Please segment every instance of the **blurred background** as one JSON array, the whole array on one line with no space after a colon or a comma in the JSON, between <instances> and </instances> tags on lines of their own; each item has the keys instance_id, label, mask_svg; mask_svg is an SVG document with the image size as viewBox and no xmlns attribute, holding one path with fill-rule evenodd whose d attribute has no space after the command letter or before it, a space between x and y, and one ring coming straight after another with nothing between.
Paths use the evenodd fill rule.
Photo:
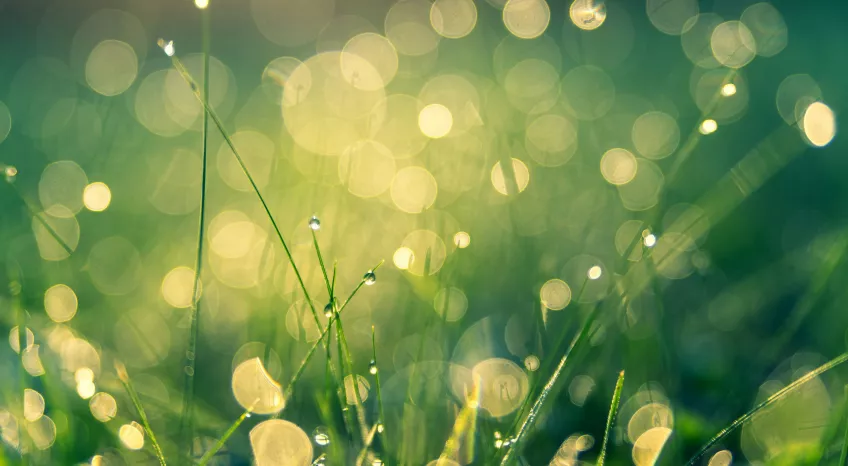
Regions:
<instances>
[{"instance_id":1,"label":"blurred background","mask_svg":"<svg viewBox=\"0 0 848 466\"><path fill-rule=\"evenodd\" d=\"M607 464L682 464L716 432L778 390L846 350L845 269L848 158L836 122L846 97L846 5L839 1L665 0L615 1L475 0L187 0L4 0L0 2L0 194L0 328L10 341L0 351L0 464L157 464L150 443L113 369L116 360L125 364L166 455L177 456L191 315L201 184L203 108L157 42L158 38L203 87L202 14L210 19L209 99L271 209L322 321L329 297L310 233L315 231L327 269L337 262L335 294L344 299L382 259L375 284L361 288L342 314L354 370L336 399L320 347L282 410L291 462L264 461L254 427L269 417L258 413L246 420L211 464L298 464L354 464L361 447L357 431L346 434L339 400L353 404L358 389L369 425L382 425L367 462L423 465L440 457L475 379L481 382L474 418L450 464L488 464L508 446L525 399L533 400L589 314L599 310L585 342L570 360L520 453L520 465L579 465L598 456L617 375L626 375ZM250 183L217 128L209 124L205 238L196 358L193 454L198 459L250 404L240 397L236 368L259 357L259 373L285 387L320 333L284 251ZM836 464L843 444L846 369L838 368L814 379L716 446L699 464ZM379 368L382 404L377 401L375 369Z\"/></svg>"}]
</instances>

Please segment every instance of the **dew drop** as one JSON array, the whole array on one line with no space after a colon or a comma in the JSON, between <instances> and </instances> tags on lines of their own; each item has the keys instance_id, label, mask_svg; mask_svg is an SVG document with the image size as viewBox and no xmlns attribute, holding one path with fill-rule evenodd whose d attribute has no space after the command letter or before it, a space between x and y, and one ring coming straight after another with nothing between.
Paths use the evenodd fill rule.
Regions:
<instances>
[{"instance_id":1,"label":"dew drop","mask_svg":"<svg viewBox=\"0 0 848 466\"><path fill-rule=\"evenodd\" d=\"M375 360L372 359L369 364L369 370L370 374L375 375L377 374L378 370L377 364Z\"/></svg>"},{"instance_id":2,"label":"dew drop","mask_svg":"<svg viewBox=\"0 0 848 466\"><path fill-rule=\"evenodd\" d=\"M314 430L312 435L314 440L317 445L321 446L325 446L330 443L330 439L329 432L327 428L323 426L319 426Z\"/></svg>"},{"instance_id":3,"label":"dew drop","mask_svg":"<svg viewBox=\"0 0 848 466\"><path fill-rule=\"evenodd\" d=\"M171 57L175 54L175 49L173 41L166 41L160 38L157 42L157 45L164 51L167 56Z\"/></svg>"},{"instance_id":4,"label":"dew drop","mask_svg":"<svg viewBox=\"0 0 848 466\"><path fill-rule=\"evenodd\" d=\"M17 168L13 166L6 166L4 170L4 173L6 181L10 183L14 182L17 174L18 172Z\"/></svg>"},{"instance_id":5,"label":"dew drop","mask_svg":"<svg viewBox=\"0 0 848 466\"><path fill-rule=\"evenodd\" d=\"M382 422L378 422L377 425L377 432L379 433L383 433L384 431L384 426Z\"/></svg>"},{"instance_id":6,"label":"dew drop","mask_svg":"<svg viewBox=\"0 0 848 466\"><path fill-rule=\"evenodd\" d=\"M370 271L365 274L364 273L363 279L366 285L373 285L376 281L376 274L372 271Z\"/></svg>"},{"instance_id":7,"label":"dew drop","mask_svg":"<svg viewBox=\"0 0 848 466\"><path fill-rule=\"evenodd\" d=\"M319 220L317 216L313 216L309 219L308 224L309 228L313 230L319 230L321 226L320 220Z\"/></svg>"},{"instance_id":8,"label":"dew drop","mask_svg":"<svg viewBox=\"0 0 848 466\"><path fill-rule=\"evenodd\" d=\"M325 317L330 318L333 316L334 308L333 302L329 303L325 306L324 311Z\"/></svg>"},{"instance_id":9,"label":"dew drop","mask_svg":"<svg viewBox=\"0 0 848 466\"><path fill-rule=\"evenodd\" d=\"M190 366L185 366L184 368L184 372L189 376L194 376L194 369Z\"/></svg>"},{"instance_id":10,"label":"dew drop","mask_svg":"<svg viewBox=\"0 0 848 466\"><path fill-rule=\"evenodd\" d=\"M595 265L591 267L588 271L587 275L590 280L596 280L601 277L602 273L602 270L600 266Z\"/></svg>"}]
</instances>

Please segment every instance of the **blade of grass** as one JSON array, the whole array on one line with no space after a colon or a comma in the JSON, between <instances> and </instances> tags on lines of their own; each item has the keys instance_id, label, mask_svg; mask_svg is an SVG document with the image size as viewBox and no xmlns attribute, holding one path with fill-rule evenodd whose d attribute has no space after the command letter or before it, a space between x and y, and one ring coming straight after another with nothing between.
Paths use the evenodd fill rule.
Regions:
<instances>
[{"instance_id":1,"label":"blade of grass","mask_svg":"<svg viewBox=\"0 0 848 466\"><path fill-rule=\"evenodd\" d=\"M734 421L729 425L720 431L711 439L687 462L687 466L692 466L708 452L713 446L721 441L736 429L752 419L761 411L780 400L800 386L848 360L848 351L840 355L815 369L777 392Z\"/></svg>"},{"instance_id":2,"label":"blade of grass","mask_svg":"<svg viewBox=\"0 0 848 466\"><path fill-rule=\"evenodd\" d=\"M31 216L42 225L60 246L67 252L69 256L73 253L73 249L62 239L52 226L48 224L46 220L38 213L31 203L12 181L6 182L11 186L13 190L22 202Z\"/></svg>"},{"instance_id":3,"label":"blade of grass","mask_svg":"<svg viewBox=\"0 0 848 466\"><path fill-rule=\"evenodd\" d=\"M197 466L205 466L226 443L229 438L231 437L246 418L250 417L251 409L248 409L234 421L212 448L209 449L201 458Z\"/></svg>"},{"instance_id":4,"label":"blade of grass","mask_svg":"<svg viewBox=\"0 0 848 466\"><path fill-rule=\"evenodd\" d=\"M190 325L188 346L185 355L183 405L180 423L180 452L192 449L193 425L194 385L196 369L196 359L197 343L199 332L199 323L200 305L198 293L203 259L203 248L205 224L207 185L208 147L208 131L209 121L208 114L204 112L202 124L202 134L201 185L197 241L190 313ZM200 9L202 28L201 34L203 65L203 83L202 94L203 100L208 100L210 81L210 75L209 71L210 63L211 33L209 8ZM193 456L189 450L189 457Z\"/></svg>"},{"instance_id":5,"label":"blade of grass","mask_svg":"<svg viewBox=\"0 0 848 466\"><path fill-rule=\"evenodd\" d=\"M383 401L381 387L380 373L376 350L375 327L376 326L372 325L372 361L375 369L375 373L374 371L377 396L378 408L378 417L379 415L378 425L382 426L382 429L377 429L380 434L385 428L385 418Z\"/></svg>"},{"instance_id":6,"label":"blade of grass","mask_svg":"<svg viewBox=\"0 0 848 466\"><path fill-rule=\"evenodd\" d=\"M611 403L603 439L600 453L597 462L597 466L604 466L606 451L611 431L611 429L616 417L623 387L625 372L622 370L619 375L618 379L616 383Z\"/></svg>"},{"instance_id":7,"label":"blade of grass","mask_svg":"<svg viewBox=\"0 0 848 466\"><path fill-rule=\"evenodd\" d=\"M501 462L501 466L507 466L515 459L515 455L519 453L523 443L541 411L548 396L552 393L553 389L566 366L569 357L576 347L582 343L587 337L600 307L596 305L592 309L586 318L580 331L575 337L560 360L555 370L537 397L520 427L511 446L506 452Z\"/></svg>"},{"instance_id":8,"label":"blade of grass","mask_svg":"<svg viewBox=\"0 0 848 466\"><path fill-rule=\"evenodd\" d=\"M152 446L159 462L160 466L166 466L166 462L161 448L151 428L143 406L132 384L125 367L122 363L115 361L115 368L117 375L129 397L142 423L144 430L151 441Z\"/></svg>"}]
</instances>

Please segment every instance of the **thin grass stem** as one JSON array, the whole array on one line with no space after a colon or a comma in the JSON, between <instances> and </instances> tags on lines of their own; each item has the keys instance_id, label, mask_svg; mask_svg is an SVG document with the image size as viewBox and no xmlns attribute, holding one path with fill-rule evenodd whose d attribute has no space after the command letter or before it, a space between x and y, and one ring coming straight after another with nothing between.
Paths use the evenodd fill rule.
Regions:
<instances>
[{"instance_id":1,"label":"thin grass stem","mask_svg":"<svg viewBox=\"0 0 848 466\"><path fill-rule=\"evenodd\" d=\"M212 448L207 451L201 458L197 466L205 466L217 453L225 445L227 441L235 432L238 428L251 413L251 409L248 409L234 421Z\"/></svg>"},{"instance_id":2,"label":"thin grass stem","mask_svg":"<svg viewBox=\"0 0 848 466\"><path fill-rule=\"evenodd\" d=\"M716 444L720 442L732 432L747 422L753 419L759 412L780 400L799 387L822 374L847 361L848 361L848 351L840 355L815 369L777 392L734 421L729 425L723 429L711 439L687 462L687 466L692 466L700 459Z\"/></svg>"},{"instance_id":3,"label":"thin grass stem","mask_svg":"<svg viewBox=\"0 0 848 466\"><path fill-rule=\"evenodd\" d=\"M623 387L625 372L622 370L619 375L618 379L616 383L611 403L600 452L597 462L597 466L603 466L605 460L606 452L612 427L616 417Z\"/></svg>"},{"instance_id":4,"label":"thin grass stem","mask_svg":"<svg viewBox=\"0 0 848 466\"><path fill-rule=\"evenodd\" d=\"M203 260L203 250L205 226L207 188L208 146L208 114L204 112L202 126L202 136L201 185L197 242L190 314L190 327L189 340L185 354L183 406L180 423L180 450L185 451L190 449L192 444L193 429L194 383L195 378L197 345L199 330L200 301L199 296L200 277ZM202 35L203 81L202 97L204 101L208 100L210 84L210 75L209 70L210 64L211 32L209 8L201 10Z\"/></svg>"},{"instance_id":5,"label":"thin grass stem","mask_svg":"<svg viewBox=\"0 0 848 466\"><path fill-rule=\"evenodd\" d=\"M378 405L378 417L379 415L378 425L382 425L382 430L385 430L385 417L381 385L379 365L377 357L375 331L375 326L372 324L372 359L375 370L375 380Z\"/></svg>"},{"instance_id":6,"label":"thin grass stem","mask_svg":"<svg viewBox=\"0 0 848 466\"><path fill-rule=\"evenodd\" d=\"M134 388L124 365L119 362L115 362L115 367L117 375L129 397L142 423L143 428L145 432L150 439L153 449L159 462L160 466L166 466L165 458L161 448L151 428L144 408Z\"/></svg>"}]
</instances>

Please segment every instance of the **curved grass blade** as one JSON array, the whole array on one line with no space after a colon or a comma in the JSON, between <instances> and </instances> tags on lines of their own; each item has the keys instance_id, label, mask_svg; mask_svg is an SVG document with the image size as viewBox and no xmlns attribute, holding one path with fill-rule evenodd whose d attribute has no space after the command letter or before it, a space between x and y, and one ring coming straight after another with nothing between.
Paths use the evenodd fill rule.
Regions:
<instances>
[{"instance_id":1,"label":"curved grass blade","mask_svg":"<svg viewBox=\"0 0 848 466\"><path fill-rule=\"evenodd\" d=\"M189 340L185 356L186 363L184 373L183 407L180 422L180 451L184 452L190 449L193 432L194 383L196 370L196 356L199 327L200 304L198 295L201 271L203 260L203 249L205 225L207 186L208 146L208 133L209 121L208 114L204 112L202 126L202 137L201 184L197 242L190 314L190 321ZM211 43L211 29L209 8L201 10L202 33L203 81L202 95L204 100L208 100L210 76L210 60L209 55Z\"/></svg>"},{"instance_id":2,"label":"curved grass blade","mask_svg":"<svg viewBox=\"0 0 848 466\"><path fill-rule=\"evenodd\" d=\"M687 462L687 466L692 466L708 452L713 446L721 441L736 429L752 419L761 411L783 398L788 394L805 383L843 363L848 361L848 351L822 365L777 392L731 423L712 438Z\"/></svg>"},{"instance_id":3,"label":"curved grass blade","mask_svg":"<svg viewBox=\"0 0 848 466\"><path fill-rule=\"evenodd\" d=\"M239 417L233 423L211 449L208 450L201 458L197 466L205 466L217 453L225 445L227 441L244 421L248 417L250 417L251 409L248 409Z\"/></svg>"},{"instance_id":4,"label":"curved grass blade","mask_svg":"<svg viewBox=\"0 0 848 466\"><path fill-rule=\"evenodd\" d=\"M618 379L616 383L607 421L603 440L600 453L597 462L597 466L604 466L606 451L611 431L612 426L616 417L623 387L625 372L622 370L619 375Z\"/></svg>"},{"instance_id":5,"label":"curved grass blade","mask_svg":"<svg viewBox=\"0 0 848 466\"><path fill-rule=\"evenodd\" d=\"M132 384L125 367L122 363L115 361L115 367L116 373L138 414L145 432L151 440L151 444L159 462L160 466L166 466L166 462L161 448L151 428L143 406Z\"/></svg>"},{"instance_id":6,"label":"curved grass blade","mask_svg":"<svg viewBox=\"0 0 848 466\"><path fill-rule=\"evenodd\" d=\"M591 326L594 321L600 307L595 306L587 317L580 332L574 338L551 376L534 402L527 415L520 427L510 448L508 449L501 462L501 466L507 466L513 461L520 450L531 428L534 424L540 412L562 373L573 350L588 337Z\"/></svg>"}]
</instances>

